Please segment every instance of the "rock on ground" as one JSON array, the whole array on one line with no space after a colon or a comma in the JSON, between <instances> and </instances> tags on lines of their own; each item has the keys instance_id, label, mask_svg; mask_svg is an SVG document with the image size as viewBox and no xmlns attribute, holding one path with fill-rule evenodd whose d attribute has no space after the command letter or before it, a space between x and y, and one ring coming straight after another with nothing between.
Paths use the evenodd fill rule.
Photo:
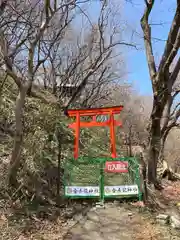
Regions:
<instances>
[{"instance_id":1,"label":"rock on ground","mask_svg":"<svg viewBox=\"0 0 180 240\"><path fill-rule=\"evenodd\" d=\"M104 209L93 209L88 213L86 217L68 231L67 235L64 238L64 240L88 240L92 239L101 240L148 240L152 239L155 240L163 240L168 239L167 234L163 228L162 232L157 228L152 220L151 221L147 218L145 218L135 209L128 210L128 209L122 206L117 206L109 205Z\"/></svg>"}]
</instances>

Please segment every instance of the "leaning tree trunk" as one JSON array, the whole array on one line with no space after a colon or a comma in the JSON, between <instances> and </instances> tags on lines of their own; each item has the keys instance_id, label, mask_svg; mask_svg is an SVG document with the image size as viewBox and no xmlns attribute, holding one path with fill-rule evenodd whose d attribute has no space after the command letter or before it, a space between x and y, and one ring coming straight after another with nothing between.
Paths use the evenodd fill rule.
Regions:
<instances>
[{"instance_id":1,"label":"leaning tree trunk","mask_svg":"<svg viewBox=\"0 0 180 240\"><path fill-rule=\"evenodd\" d=\"M169 180L173 181L180 180L180 175L178 174L176 174L176 172L172 170L172 169L169 165L167 161L165 160L164 153L164 149L166 140L170 130L172 129L168 128L167 127L166 131L164 131L163 135L161 137L161 147L160 149L158 162L162 163L161 164L161 168L159 169L158 176L159 180L163 179L161 178L166 178L167 176L168 180Z\"/></svg>"},{"instance_id":2,"label":"leaning tree trunk","mask_svg":"<svg viewBox=\"0 0 180 240\"><path fill-rule=\"evenodd\" d=\"M25 102L26 92L27 92L25 86L23 89L23 86L19 93L16 100L15 115L15 119L16 129L14 139L14 144L11 158L10 162L9 173L9 185L13 186L17 186L17 173L19 168L20 162L21 149L22 145L23 137L23 110Z\"/></svg>"},{"instance_id":3,"label":"leaning tree trunk","mask_svg":"<svg viewBox=\"0 0 180 240\"><path fill-rule=\"evenodd\" d=\"M169 133L169 129L167 129L163 134L161 131L161 142L160 146L159 155L158 162L163 163L164 159L165 161L164 154L165 143Z\"/></svg>"}]
</instances>

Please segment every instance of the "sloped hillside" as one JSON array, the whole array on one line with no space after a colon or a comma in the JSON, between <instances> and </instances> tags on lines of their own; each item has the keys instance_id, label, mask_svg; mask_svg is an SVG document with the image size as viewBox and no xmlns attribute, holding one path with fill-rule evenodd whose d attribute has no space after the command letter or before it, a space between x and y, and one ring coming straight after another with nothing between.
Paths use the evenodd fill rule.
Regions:
<instances>
[{"instance_id":1,"label":"sloped hillside","mask_svg":"<svg viewBox=\"0 0 180 240\"><path fill-rule=\"evenodd\" d=\"M59 105L52 102L48 103L40 99L27 97L24 112L24 137L21 161L21 169L18 175L19 177L19 182L25 183L29 186L32 185L32 191L31 195L35 192L39 191L39 182L43 175L45 181L48 181L56 185L59 145L57 137L57 130L60 134L61 144L62 145L61 156L61 161L63 161L73 157L73 145L74 139L72 130L68 128L68 123L73 120L67 118L60 109ZM18 91L12 80L6 81L1 93L0 98L0 161L1 173L4 180L1 185L4 187L6 182L6 178L8 170L8 165L10 158L13 145L13 138L15 127L15 121L14 110L16 98ZM109 134L108 129L96 128L92 128L90 129L81 129L80 154L82 156L95 156L108 155L110 150L109 141ZM45 100L51 99L51 93L42 89L41 94ZM52 189L51 185L48 189Z\"/></svg>"}]
</instances>

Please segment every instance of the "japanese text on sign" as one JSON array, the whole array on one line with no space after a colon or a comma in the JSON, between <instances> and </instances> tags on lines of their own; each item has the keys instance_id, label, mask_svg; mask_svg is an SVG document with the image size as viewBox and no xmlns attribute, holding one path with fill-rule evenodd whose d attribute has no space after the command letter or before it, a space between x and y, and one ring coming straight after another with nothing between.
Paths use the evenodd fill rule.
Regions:
<instances>
[{"instance_id":1,"label":"japanese text on sign","mask_svg":"<svg viewBox=\"0 0 180 240\"><path fill-rule=\"evenodd\" d=\"M128 172L128 162L122 161L107 161L106 163L105 170L106 172L119 173L124 173Z\"/></svg>"},{"instance_id":2,"label":"japanese text on sign","mask_svg":"<svg viewBox=\"0 0 180 240\"><path fill-rule=\"evenodd\" d=\"M104 191L105 196L120 195L137 195L138 193L138 186L136 185L126 185L124 186L105 186Z\"/></svg>"},{"instance_id":3,"label":"japanese text on sign","mask_svg":"<svg viewBox=\"0 0 180 240\"><path fill-rule=\"evenodd\" d=\"M88 187L82 186L66 186L65 189L65 195L68 196L99 196L99 187L97 186L86 186Z\"/></svg>"}]
</instances>

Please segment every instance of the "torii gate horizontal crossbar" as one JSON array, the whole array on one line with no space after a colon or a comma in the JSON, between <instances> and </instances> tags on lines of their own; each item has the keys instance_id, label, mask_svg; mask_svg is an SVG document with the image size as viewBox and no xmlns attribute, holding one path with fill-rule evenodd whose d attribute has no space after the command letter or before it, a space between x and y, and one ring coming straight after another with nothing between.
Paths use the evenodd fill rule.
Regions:
<instances>
[{"instance_id":1,"label":"torii gate horizontal crossbar","mask_svg":"<svg viewBox=\"0 0 180 240\"><path fill-rule=\"evenodd\" d=\"M81 116L86 116L103 115L107 115L111 113L114 114L118 114L122 111L123 107L124 106L117 106L113 107L99 108L82 109L71 109L67 110L67 112L68 116L73 117L71 116L76 116L77 114L77 113Z\"/></svg>"},{"instance_id":2,"label":"torii gate horizontal crossbar","mask_svg":"<svg viewBox=\"0 0 180 240\"><path fill-rule=\"evenodd\" d=\"M100 122L92 121L90 122L80 122L80 127L102 127L109 126L111 125L111 121ZM114 120L114 126L120 126L121 128L122 124L120 121L119 121ZM71 123L73 124L69 124L69 128L76 128L77 124L75 123Z\"/></svg>"}]
</instances>

